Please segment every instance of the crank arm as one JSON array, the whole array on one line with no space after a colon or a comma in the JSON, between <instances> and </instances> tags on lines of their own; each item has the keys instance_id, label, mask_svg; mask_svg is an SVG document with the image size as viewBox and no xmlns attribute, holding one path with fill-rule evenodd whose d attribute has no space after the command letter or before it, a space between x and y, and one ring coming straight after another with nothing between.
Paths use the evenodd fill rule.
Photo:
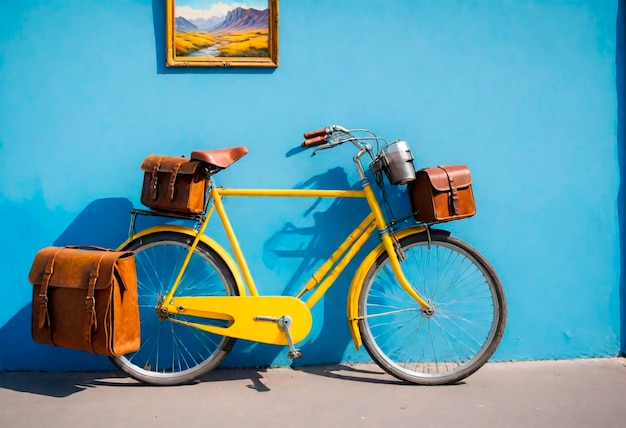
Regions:
<instances>
[{"instance_id":1,"label":"crank arm","mask_svg":"<svg viewBox=\"0 0 626 428\"><path fill-rule=\"evenodd\" d=\"M302 352L300 349L296 349L293 342L290 331L290 327L292 323L292 318L288 315L284 315L279 318L275 318L262 316L258 316L254 317L254 321L263 321L276 323L281 331L285 332L288 342L289 350L287 355L289 359L294 359L298 358L302 356Z\"/></svg>"}]
</instances>

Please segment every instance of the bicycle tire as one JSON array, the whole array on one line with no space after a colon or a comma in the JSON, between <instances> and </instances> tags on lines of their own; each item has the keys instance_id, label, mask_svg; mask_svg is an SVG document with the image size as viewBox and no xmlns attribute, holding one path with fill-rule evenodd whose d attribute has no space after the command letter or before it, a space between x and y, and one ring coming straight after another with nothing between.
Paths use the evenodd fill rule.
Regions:
<instances>
[{"instance_id":1,"label":"bicycle tire","mask_svg":"<svg viewBox=\"0 0 626 428\"><path fill-rule=\"evenodd\" d=\"M134 251L137 270L141 336L141 343L139 351L110 359L115 365L134 379L153 385L178 385L188 383L218 366L234 345L235 339L210 333L196 328L175 322L176 319L220 325L224 322L186 317L179 314L166 316L158 314L156 310L158 304L166 294L174 280L193 240L192 236L176 232L155 232L132 240L122 249ZM223 259L212 249L203 242L199 242L192 256L175 295L194 296L210 296L239 295L233 274Z\"/></svg>"},{"instance_id":2,"label":"bicycle tire","mask_svg":"<svg viewBox=\"0 0 626 428\"><path fill-rule=\"evenodd\" d=\"M424 385L438 385L455 383L474 373L488 361L498 347L505 330L507 308L503 287L494 269L486 259L469 245L442 231L432 230L430 241L424 232L411 234L398 240L405 260L401 265L407 279L434 308L434 314L428 316L396 281L386 252L379 256L367 273L359 298L359 325L364 346L373 360L390 375L407 382Z\"/></svg>"}]
</instances>

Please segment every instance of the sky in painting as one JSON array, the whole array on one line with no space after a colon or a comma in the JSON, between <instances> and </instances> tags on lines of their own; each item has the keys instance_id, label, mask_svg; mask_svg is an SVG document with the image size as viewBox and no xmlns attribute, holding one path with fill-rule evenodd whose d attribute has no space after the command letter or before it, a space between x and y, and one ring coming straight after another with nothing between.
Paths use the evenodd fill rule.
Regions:
<instances>
[{"instance_id":1,"label":"sky in painting","mask_svg":"<svg viewBox=\"0 0 626 428\"><path fill-rule=\"evenodd\" d=\"M187 19L195 19L199 18L206 19L217 16L225 16L230 11L238 7L247 8L251 8L263 10L268 8L268 0L244 0L240 1L218 0L181 0L175 2L175 16L182 16Z\"/></svg>"}]
</instances>

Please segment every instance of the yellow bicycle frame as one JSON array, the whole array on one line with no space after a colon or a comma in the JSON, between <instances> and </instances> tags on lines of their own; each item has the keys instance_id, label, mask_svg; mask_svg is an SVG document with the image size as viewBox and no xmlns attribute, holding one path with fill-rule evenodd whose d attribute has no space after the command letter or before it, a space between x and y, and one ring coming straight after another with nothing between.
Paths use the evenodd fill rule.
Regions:
<instances>
[{"instance_id":1,"label":"yellow bicycle frame","mask_svg":"<svg viewBox=\"0 0 626 428\"><path fill-rule=\"evenodd\" d=\"M293 322L291 333L295 343L308 335L311 323L306 314L321 298L377 228L382 242L365 257L353 279L348 296L347 309L350 331L357 350L361 344L361 337L358 325L358 298L365 276L375 260L384 252L388 254L391 267L401 287L425 310L430 309L429 305L415 290L403 274L394 245L394 239L405 236L408 232L400 232L391 237L379 204L370 185L366 184L363 190L268 189L228 189L213 187L210 192L211 206L199 230L180 226L164 225L151 228L136 234L119 247L122 248L133 239L155 232L168 231L186 234L194 238L175 282L163 300L162 307L169 313L183 313L196 316L230 320L232 325L226 328L187 322L183 323L212 332L267 343L286 344L286 338L276 338L276 329L263 328L263 323L249 323L254 317L252 311L259 311L261 306L268 311L290 310L301 315L305 320L300 323ZM223 204L223 197L305 197L328 198L365 198L371 211L318 269L295 297L276 296L259 299L245 299L245 296L258 297L259 293ZM217 252L225 261L235 277L240 297L221 299L218 312L215 298L190 298L174 296L191 256L200 241ZM215 241L203 234L214 211L218 214L233 252L235 259ZM305 310L298 305L308 291L313 293L304 300ZM282 305L286 308L272 308Z\"/></svg>"}]
</instances>

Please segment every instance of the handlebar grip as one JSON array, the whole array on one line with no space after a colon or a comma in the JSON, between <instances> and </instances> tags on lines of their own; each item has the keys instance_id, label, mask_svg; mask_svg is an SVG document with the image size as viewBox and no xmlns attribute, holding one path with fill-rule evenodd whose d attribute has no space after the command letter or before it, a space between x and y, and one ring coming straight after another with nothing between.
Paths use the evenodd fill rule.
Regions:
<instances>
[{"instance_id":1,"label":"handlebar grip","mask_svg":"<svg viewBox=\"0 0 626 428\"><path fill-rule=\"evenodd\" d=\"M302 147L311 147L320 145L325 143L326 134L324 131L324 135L319 135L315 137L311 138L307 138L306 140L302 142Z\"/></svg>"},{"instance_id":2,"label":"handlebar grip","mask_svg":"<svg viewBox=\"0 0 626 428\"><path fill-rule=\"evenodd\" d=\"M307 139L311 139L315 137L321 136L325 136L327 134L327 130L326 128L322 128L320 129L307 132L304 133L304 138Z\"/></svg>"}]
</instances>

